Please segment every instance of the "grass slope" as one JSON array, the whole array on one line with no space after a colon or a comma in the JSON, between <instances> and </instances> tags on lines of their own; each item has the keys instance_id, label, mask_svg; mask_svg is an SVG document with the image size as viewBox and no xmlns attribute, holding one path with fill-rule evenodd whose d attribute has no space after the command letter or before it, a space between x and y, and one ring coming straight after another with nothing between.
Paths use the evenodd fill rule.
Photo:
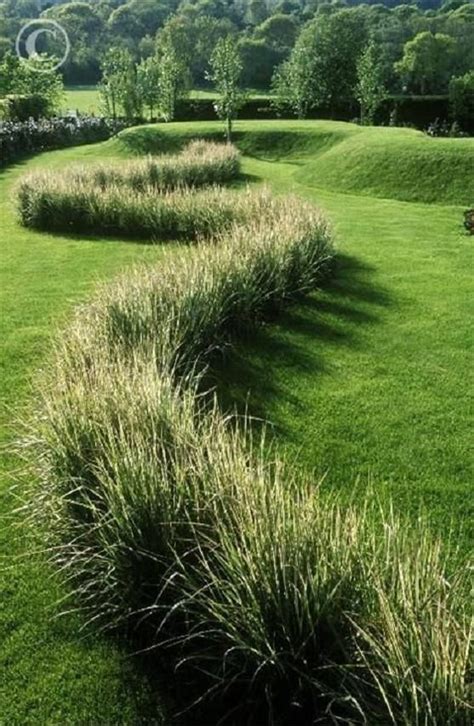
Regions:
<instances>
[{"instance_id":1,"label":"grass slope","mask_svg":"<svg viewBox=\"0 0 474 726\"><path fill-rule=\"evenodd\" d=\"M374 197L418 202L471 205L474 198L474 139L433 139L418 131L402 128L366 128L342 122L314 121L270 121L266 122L241 123L236 127L235 140L244 153L254 157L275 161L292 161L301 167L292 174L293 180L305 186ZM178 148L193 132L189 125L182 124L183 128L150 125L124 131L120 136L120 143L129 151L136 153L152 153L169 147ZM214 138L219 134L215 124L195 124L203 136Z\"/></svg>"},{"instance_id":2,"label":"grass slope","mask_svg":"<svg viewBox=\"0 0 474 726\"><path fill-rule=\"evenodd\" d=\"M237 125L237 142L248 155L243 164L249 180L268 180L276 190L297 192L329 209L340 238L339 262L333 282L244 343L225 360L216 378L224 401L249 403L250 411L271 420L281 448L301 466L327 473L326 486L351 492L358 477L364 487L369 479L384 498L390 492L398 509L414 515L421 503L428 511L434 527L445 533L453 520L463 547L468 547L468 487L473 475L468 445L472 382L469 349L473 339L469 326L471 243L461 228L461 205L469 204L474 141L430 140L413 131L390 129L374 130L327 122L242 122ZM0 687L0 714L5 723L136 723L140 717L150 723L150 695L143 681L114 644L99 637L84 639L76 616L55 620L60 594L41 555L17 560L35 542L34 535L17 528L8 516L17 502L5 492L18 461L4 456L3 477L0 590L0 669L8 671ZM14 436L14 411L28 400L30 378L46 358L49 338L76 301L83 299L96 279L110 276L136 260L159 258L162 248L98 239L79 240L25 231L17 225L9 198L12 186L23 170L139 153L179 148L191 135L222 136L221 125L206 123L150 127L124 132L119 140L42 155L2 173L2 241L1 332L4 343L0 360L3 442ZM440 188L437 161L427 165L434 173L422 179L415 166L411 175L407 169L412 155L425 148L452 169L452 187ZM363 147L364 137L367 147L357 167L344 166L346 150ZM356 195L333 192L336 183L343 190L354 190L356 178L364 180ZM375 145L382 163L365 172ZM368 197L370 187L374 189L384 199ZM339 154L329 170L328 156ZM447 198L459 206L443 206ZM399 198L419 200L404 204ZM418 202L430 198L430 206Z\"/></svg>"}]
</instances>

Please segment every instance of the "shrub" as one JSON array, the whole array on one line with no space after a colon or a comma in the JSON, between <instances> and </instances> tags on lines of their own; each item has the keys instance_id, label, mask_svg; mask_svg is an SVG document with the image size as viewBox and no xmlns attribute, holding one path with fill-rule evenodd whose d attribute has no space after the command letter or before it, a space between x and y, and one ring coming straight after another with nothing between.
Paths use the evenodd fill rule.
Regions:
<instances>
[{"instance_id":1,"label":"shrub","mask_svg":"<svg viewBox=\"0 0 474 726\"><path fill-rule=\"evenodd\" d=\"M5 96L0 102L0 118L7 121L20 122L26 121L30 118L36 120L47 115L49 108L49 100L43 96L38 94L25 95L15 94Z\"/></svg>"},{"instance_id":2,"label":"shrub","mask_svg":"<svg viewBox=\"0 0 474 726\"><path fill-rule=\"evenodd\" d=\"M62 118L42 119L38 121L31 119L24 122L6 122L0 121L0 152L1 164L8 164L25 155L50 149L55 149L85 143L90 143L105 140L125 127L124 122L113 122L107 119L91 117L76 117L72 118Z\"/></svg>"},{"instance_id":3,"label":"shrub","mask_svg":"<svg viewBox=\"0 0 474 726\"><path fill-rule=\"evenodd\" d=\"M451 116L465 131L474 132L474 71L470 71L463 76L451 79L449 86L449 99Z\"/></svg>"},{"instance_id":4,"label":"shrub","mask_svg":"<svg viewBox=\"0 0 474 726\"><path fill-rule=\"evenodd\" d=\"M473 209L469 209L465 210L464 215L464 226L465 228L471 235L474 234L474 207Z\"/></svg>"},{"instance_id":5,"label":"shrub","mask_svg":"<svg viewBox=\"0 0 474 726\"><path fill-rule=\"evenodd\" d=\"M331 255L331 230L318 212L296 199L273 199L267 192L245 193L245 206L253 210L249 217L208 241L146 269L140 269L103 288L94 302L80 309L67 334L58 344L29 446L42 482L33 502L37 516L48 523L53 555L92 617L111 627L139 628L145 648L160 648L175 662L178 673L197 687L186 695L217 705L220 717L237 710L238 723L309 723L315 719L350 723L425 724L467 724L466 681L469 634L464 606L466 582L449 576L439 548L424 535L409 534L391 517L384 517L373 507L345 508L323 496L311 481L302 481L279 462L264 456L262 442L248 436L249 420L233 421L222 414L212 397L201 395L199 374L213 349L245 327L272 314L290 299L314 287Z\"/></svg>"}]
</instances>

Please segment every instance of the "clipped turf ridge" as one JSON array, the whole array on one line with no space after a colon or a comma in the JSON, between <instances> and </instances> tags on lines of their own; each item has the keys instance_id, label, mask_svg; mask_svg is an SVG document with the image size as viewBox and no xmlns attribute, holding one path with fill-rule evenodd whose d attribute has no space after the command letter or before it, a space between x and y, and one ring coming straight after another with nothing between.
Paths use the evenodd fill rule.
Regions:
<instances>
[{"instance_id":1,"label":"clipped turf ridge","mask_svg":"<svg viewBox=\"0 0 474 726\"><path fill-rule=\"evenodd\" d=\"M246 155L278 160L290 155L296 158L305 158L305 164L295 175L295 179L308 186L339 192L352 193L397 200L431 203L472 205L474 201L474 139L444 139L432 138L419 131L402 128L368 128L340 122L310 121L306 122L265 122L265 130L260 132L256 123L249 131L235 133L235 143ZM120 143L129 151L141 153L180 148L186 135L160 130L153 126L125 130L120 135ZM209 129L209 125L201 124L203 137L215 138L217 132Z\"/></svg>"}]
</instances>

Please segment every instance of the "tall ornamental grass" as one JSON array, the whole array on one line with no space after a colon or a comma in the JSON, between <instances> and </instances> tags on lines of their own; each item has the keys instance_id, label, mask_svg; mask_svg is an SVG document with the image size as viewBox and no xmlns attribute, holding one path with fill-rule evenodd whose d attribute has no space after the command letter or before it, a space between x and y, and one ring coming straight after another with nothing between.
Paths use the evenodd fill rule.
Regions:
<instances>
[{"instance_id":1,"label":"tall ornamental grass","mask_svg":"<svg viewBox=\"0 0 474 726\"><path fill-rule=\"evenodd\" d=\"M73 182L60 176L56 177L52 175L41 179L34 176L22 180L17 191L17 201L20 220L25 227L54 232L120 237L151 242L171 240L194 241L200 237L210 237L242 218L253 215L255 210L245 205L253 199L251 195L241 196L221 187L213 187L203 190L190 190L180 189L159 194L150 186L138 193L123 186L112 185L101 191L95 186Z\"/></svg>"},{"instance_id":2,"label":"tall ornamental grass","mask_svg":"<svg viewBox=\"0 0 474 726\"><path fill-rule=\"evenodd\" d=\"M188 145L182 153L174 156L152 157L124 162L67 168L60 172L35 172L21 178L16 191L17 204L20 221L25 226L48 231L119 235L141 239L196 237L216 232L223 220L221 215L231 219L238 218L239 210L233 216L226 193L215 188L192 195L187 190L227 183L239 175L240 163L238 151L232 145L195 141Z\"/></svg>"},{"instance_id":3,"label":"tall ornamental grass","mask_svg":"<svg viewBox=\"0 0 474 726\"><path fill-rule=\"evenodd\" d=\"M66 214L64 228L77 223L81 214L90 215L88 230L94 222L101 228L107 226L115 204L126 204L128 209L134 208L138 217L145 210L140 209L140 195L144 194L150 203L153 195L178 189L188 189L227 183L237 178L240 171L240 156L236 148L229 144L221 144L202 141L193 141L178 155L151 156L141 159L71 167L59 173L50 171L33 172L21 178L18 189L20 219L24 225L55 230L59 229L60 222L54 218L61 214ZM96 218L99 205L93 206L99 198L104 200L103 219ZM110 196L103 193L111 191Z\"/></svg>"},{"instance_id":4,"label":"tall ornamental grass","mask_svg":"<svg viewBox=\"0 0 474 726\"><path fill-rule=\"evenodd\" d=\"M151 187L159 191L163 191L183 187L200 187L208 185L228 183L237 178L240 172L240 154L234 145L197 140L188 144L181 153L174 155L152 156L119 162L104 163L66 169L63 173L73 182L90 183L103 189L109 186L124 186L135 191L141 191Z\"/></svg>"},{"instance_id":5,"label":"tall ornamental grass","mask_svg":"<svg viewBox=\"0 0 474 726\"><path fill-rule=\"evenodd\" d=\"M467 726L470 721L468 664L470 640L465 569L453 575L421 523L411 530L370 503L346 507L322 494L322 489L263 452L263 441L251 438L249 420L225 417L211 396L202 394L200 374L215 347L228 342L244 327L270 316L291 299L313 288L332 255L332 231L318 212L294 198L274 199L266 191L245 195L254 215L160 265L138 270L101 289L93 302L80 308L66 335L57 344L54 362L45 380L30 449L41 478L40 496L35 492L35 515L47 523L52 554L92 621L138 633L144 647L164 653L185 685L189 705L201 709L202 723L285 724L339 723Z\"/></svg>"}]
</instances>

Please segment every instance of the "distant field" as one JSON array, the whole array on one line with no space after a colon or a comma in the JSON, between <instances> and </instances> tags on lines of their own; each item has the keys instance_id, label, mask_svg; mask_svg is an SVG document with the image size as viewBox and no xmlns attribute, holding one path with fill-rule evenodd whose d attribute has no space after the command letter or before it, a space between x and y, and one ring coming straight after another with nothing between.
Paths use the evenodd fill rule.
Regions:
<instances>
[{"instance_id":1,"label":"distant field","mask_svg":"<svg viewBox=\"0 0 474 726\"><path fill-rule=\"evenodd\" d=\"M63 112L72 111L78 111L83 114L99 114L100 110L99 92L97 86L77 86L66 88L66 98L63 107Z\"/></svg>"},{"instance_id":2,"label":"distant field","mask_svg":"<svg viewBox=\"0 0 474 726\"><path fill-rule=\"evenodd\" d=\"M97 115L101 114L100 105L99 91L97 86L75 86L66 88L66 97L63 106L63 113L70 111L78 111L83 114L92 114ZM198 89L190 92L190 97L198 99L212 99L216 97L216 93L210 89L202 90ZM270 96L270 92L250 89L246 92L250 98L261 98Z\"/></svg>"}]
</instances>

